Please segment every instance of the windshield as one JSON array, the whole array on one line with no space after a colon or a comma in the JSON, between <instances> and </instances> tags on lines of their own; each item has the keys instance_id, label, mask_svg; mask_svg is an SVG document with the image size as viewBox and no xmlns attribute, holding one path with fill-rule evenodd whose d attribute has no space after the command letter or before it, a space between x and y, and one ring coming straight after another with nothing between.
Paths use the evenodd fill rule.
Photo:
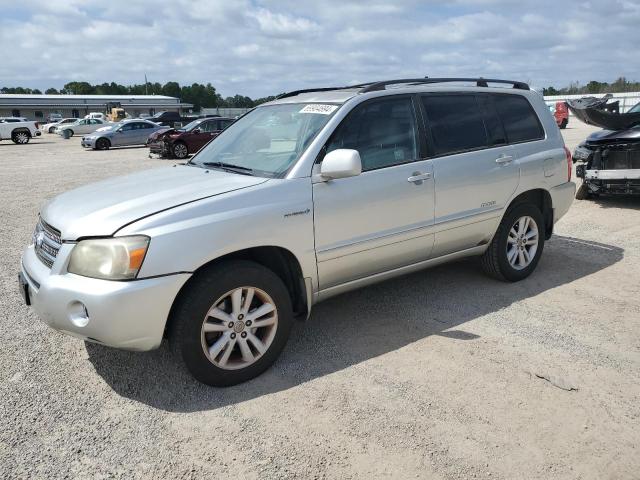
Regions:
<instances>
[{"instance_id":1,"label":"windshield","mask_svg":"<svg viewBox=\"0 0 640 480\"><path fill-rule=\"evenodd\" d=\"M640 101L639 103L632 107L628 112L629 113L640 113Z\"/></svg>"},{"instance_id":2,"label":"windshield","mask_svg":"<svg viewBox=\"0 0 640 480\"><path fill-rule=\"evenodd\" d=\"M176 130L183 131L189 131L196 127L198 125L204 120L202 119L197 119L178 129Z\"/></svg>"},{"instance_id":3,"label":"windshield","mask_svg":"<svg viewBox=\"0 0 640 480\"><path fill-rule=\"evenodd\" d=\"M259 107L251 111L230 126L211 142L188 163L205 168L220 166L239 167L249 174L279 178L283 177L291 166L297 161L310 143L339 107L331 104L283 104Z\"/></svg>"}]
</instances>

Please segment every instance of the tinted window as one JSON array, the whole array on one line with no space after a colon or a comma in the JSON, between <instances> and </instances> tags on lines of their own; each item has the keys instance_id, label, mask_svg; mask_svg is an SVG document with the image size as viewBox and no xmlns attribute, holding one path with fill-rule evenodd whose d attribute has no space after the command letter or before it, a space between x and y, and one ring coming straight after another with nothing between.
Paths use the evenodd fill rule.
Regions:
<instances>
[{"instance_id":1,"label":"tinted window","mask_svg":"<svg viewBox=\"0 0 640 480\"><path fill-rule=\"evenodd\" d=\"M482 113L474 95L428 95L421 98L427 115L428 123L433 139L435 154L440 155L485 147L488 143Z\"/></svg>"},{"instance_id":2,"label":"tinted window","mask_svg":"<svg viewBox=\"0 0 640 480\"><path fill-rule=\"evenodd\" d=\"M205 121L200 124L199 128L200 128L202 132L206 132L208 133L217 131L217 126L215 121Z\"/></svg>"},{"instance_id":3,"label":"tinted window","mask_svg":"<svg viewBox=\"0 0 640 480\"><path fill-rule=\"evenodd\" d=\"M497 110L500 116L506 132L508 143L514 143L540 139L544 137L544 133L536 115L527 99L519 95L495 95L494 99Z\"/></svg>"},{"instance_id":4,"label":"tinted window","mask_svg":"<svg viewBox=\"0 0 640 480\"><path fill-rule=\"evenodd\" d=\"M220 123L220 129L224 129L226 128L234 122L231 120L221 120Z\"/></svg>"},{"instance_id":5,"label":"tinted window","mask_svg":"<svg viewBox=\"0 0 640 480\"><path fill-rule=\"evenodd\" d=\"M488 144L491 146L502 145L506 143L506 136L500 119L498 115L493 101L493 97L488 95L479 95L477 98L478 103L483 113L485 128L488 139Z\"/></svg>"},{"instance_id":6,"label":"tinted window","mask_svg":"<svg viewBox=\"0 0 640 480\"><path fill-rule=\"evenodd\" d=\"M339 126L327 145L327 152L337 149L354 149L358 151L361 158L363 171L376 169L409 162L418 158L418 148L417 129L413 106L410 97L390 98L368 102L355 108Z\"/></svg>"},{"instance_id":7,"label":"tinted window","mask_svg":"<svg viewBox=\"0 0 640 480\"><path fill-rule=\"evenodd\" d=\"M134 126L132 123L125 123L119 128L123 131L128 131L133 130Z\"/></svg>"},{"instance_id":8,"label":"tinted window","mask_svg":"<svg viewBox=\"0 0 640 480\"><path fill-rule=\"evenodd\" d=\"M150 123L144 122L140 122L137 124L139 129L145 129L152 128L152 126Z\"/></svg>"}]
</instances>

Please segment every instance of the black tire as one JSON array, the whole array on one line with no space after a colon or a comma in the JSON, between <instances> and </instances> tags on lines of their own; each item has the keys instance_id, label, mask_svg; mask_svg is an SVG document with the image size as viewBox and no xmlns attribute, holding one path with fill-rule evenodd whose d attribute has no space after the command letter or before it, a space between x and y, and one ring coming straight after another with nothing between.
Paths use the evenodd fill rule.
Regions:
<instances>
[{"instance_id":1,"label":"black tire","mask_svg":"<svg viewBox=\"0 0 640 480\"><path fill-rule=\"evenodd\" d=\"M567 119L563 119L559 127L560 129L564 129L566 128L568 124L568 120Z\"/></svg>"},{"instance_id":2,"label":"black tire","mask_svg":"<svg viewBox=\"0 0 640 480\"><path fill-rule=\"evenodd\" d=\"M293 322L293 315L290 296L286 287L280 278L270 270L254 262L239 260L220 263L204 269L193 277L178 298L172 310L168 335L171 347L177 357L181 358L189 371L197 380L207 385L223 387L245 382L259 375L272 365L286 345ZM266 292L275 304L277 316L277 327L273 338L264 353L248 366L232 370L222 368L210 361L205 351L202 329L208 312L216 301L227 293L242 287L252 287ZM233 346L231 355L240 355ZM222 336L222 333L213 333Z\"/></svg>"},{"instance_id":3,"label":"black tire","mask_svg":"<svg viewBox=\"0 0 640 480\"><path fill-rule=\"evenodd\" d=\"M188 154L189 154L188 147L184 142L178 141L179 142L175 142L172 148L172 152L174 157L178 159L183 159L187 158Z\"/></svg>"},{"instance_id":4,"label":"black tire","mask_svg":"<svg viewBox=\"0 0 640 480\"><path fill-rule=\"evenodd\" d=\"M70 129L66 129L68 130L64 130L63 134L63 138L68 139L69 139L74 136L74 131Z\"/></svg>"},{"instance_id":5,"label":"black tire","mask_svg":"<svg viewBox=\"0 0 640 480\"><path fill-rule=\"evenodd\" d=\"M48 132L49 134L53 134L56 127L54 126L50 127L49 126Z\"/></svg>"},{"instance_id":6,"label":"black tire","mask_svg":"<svg viewBox=\"0 0 640 480\"><path fill-rule=\"evenodd\" d=\"M12 133L12 141L16 144L27 144L31 138L30 132L25 130L19 130Z\"/></svg>"},{"instance_id":7,"label":"black tire","mask_svg":"<svg viewBox=\"0 0 640 480\"><path fill-rule=\"evenodd\" d=\"M502 281L516 282L528 277L535 269L543 252L545 237L545 225L543 216L538 207L530 203L523 203L511 207L504 216L498 228L490 245L481 258L481 263L484 270L488 275ZM514 268L509 262L507 255L507 244L510 231L519 219L526 216L530 217L535 221L538 231L538 245L533 257L529 264L521 269Z\"/></svg>"},{"instance_id":8,"label":"black tire","mask_svg":"<svg viewBox=\"0 0 640 480\"><path fill-rule=\"evenodd\" d=\"M95 144L95 148L98 150L107 150L109 149L111 145L109 140L105 138L100 138L96 140Z\"/></svg>"},{"instance_id":9,"label":"black tire","mask_svg":"<svg viewBox=\"0 0 640 480\"><path fill-rule=\"evenodd\" d=\"M586 184L583 182L577 190L575 196L576 200L584 200L589 198L590 196L589 190Z\"/></svg>"}]
</instances>

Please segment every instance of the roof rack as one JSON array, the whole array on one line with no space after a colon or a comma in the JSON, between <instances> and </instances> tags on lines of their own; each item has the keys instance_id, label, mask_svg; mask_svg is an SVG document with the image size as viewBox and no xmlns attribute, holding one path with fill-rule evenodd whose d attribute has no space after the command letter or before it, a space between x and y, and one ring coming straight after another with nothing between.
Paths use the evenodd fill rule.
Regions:
<instances>
[{"instance_id":1,"label":"roof rack","mask_svg":"<svg viewBox=\"0 0 640 480\"><path fill-rule=\"evenodd\" d=\"M349 89L353 89L362 88L377 82L369 82L365 83L340 87L333 87L313 88L297 90L289 92L284 93L276 97L276 99L280 99L295 96L299 94L305 93L327 91L331 91Z\"/></svg>"},{"instance_id":2,"label":"roof rack","mask_svg":"<svg viewBox=\"0 0 640 480\"><path fill-rule=\"evenodd\" d=\"M497 79L473 78L427 78L399 79L365 83L340 87L329 87L302 89L284 93L275 98L280 99L294 96L304 93L341 90L350 89L360 89L358 93L364 93L383 90L390 85L401 84L418 85L442 83L463 82L473 82L479 87L488 87L489 83L507 84L512 85L514 89L530 90L529 84L523 82Z\"/></svg>"},{"instance_id":3,"label":"roof rack","mask_svg":"<svg viewBox=\"0 0 640 480\"><path fill-rule=\"evenodd\" d=\"M461 82L474 82L479 87L488 87L488 83L511 84L515 89L530 90L529 85L523 82L497 79L486 79L481 77L477 78L426 78L412 79L400 79L376 82L366 86L358 93L367 93L367 92L383 90L389 85L400 84L405 84L416 85L442 83Z\"/></svg>"}]
</instances>

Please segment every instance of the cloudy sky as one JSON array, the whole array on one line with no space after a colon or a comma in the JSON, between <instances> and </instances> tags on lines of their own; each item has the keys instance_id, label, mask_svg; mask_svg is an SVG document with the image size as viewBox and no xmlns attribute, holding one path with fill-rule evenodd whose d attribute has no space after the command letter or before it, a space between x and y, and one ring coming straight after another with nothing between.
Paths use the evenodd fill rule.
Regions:
<instances>
[{"instance_id":1,"label":"cloudy sky","mask_svg":"<svg viewBox=\"0 0 640 480\"><path fill-rule=\"evenodd\" d=\"M69 81L144 83L144 73L153 82L211 83L225 96L238 93L258 97L310 86L333 86L378 79L424 76L481 76L525 80L536 86L566 86L572 81L612 81L619 76L640 81L640 0L593 0L587 1L547 0L353 1L345 0L169 0L0 0L0 86L21 86L35 88L60 87Z\"/></svg>"}]
</instances>

